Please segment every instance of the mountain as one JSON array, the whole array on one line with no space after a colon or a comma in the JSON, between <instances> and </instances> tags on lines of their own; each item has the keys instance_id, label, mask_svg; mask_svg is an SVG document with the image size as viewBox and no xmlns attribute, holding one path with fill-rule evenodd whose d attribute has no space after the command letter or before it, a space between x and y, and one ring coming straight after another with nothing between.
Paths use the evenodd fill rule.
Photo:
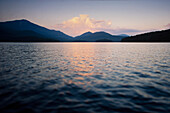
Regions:
<instances>
[{"instance_id":1,"label":"mountain","mask_svg":"<svg viewBox=\"0 0 170 113\"><path fill-rule=\"evenodd\" d=\"M125 34L121 34L117 36L129 37L129 35Z\"/></svg>"},{"instance_id":2,"label":"mountain","mask_svg":"<svg viewBox=\"0 0 170 113\"><path fill-rule=\"evenodd\" d=\"M17 20L4 22L0 22L0 41L3 42L54 42L58 41L63 42L100 42L119 42L124 38L128 36L124 34L118 35L112 35L108 33L104 32L94 32L96 33L87 32L79 36L73 38L73 37L67 35L60 31L51 30L33 23L27 20L23 19L21 20Z\"/></svg>"},{"instance_id":3,"label":"mountain","mask_svg":"<svg viewBox=\"0 0 170 113\"><path fill-rule=\"evenodd\" d=\"M18 41L22 40L27 41L68 41L72 40L72 37L65 34L60 31L50 30L46 28L35 24L27 20L23 20L25 19L21 20L17 20L4 22L0 22L0 41L13 41L17 40Z\"/></svg>"},{"instance_id":4,"label":"mountain","mask_svg":"<svg viewBox=\"0 0 170 113\"><path fill-rule=\"evenodd\" d=\"M22 31L6 30L0 29L0 41L3 42L44 42L59 41L57 40L49 39L46 37L44 37L44 36L33 31L26 30Z\"/></svg>"},{"instance_id":5,"label":"mountain","mask_svg":"<svg viewBox=\"0 0 170 113\"><path fill-rule=\"evenodd\" d=\"M104 32L96 32L94 33L88 32L85 33L79 36L75 37L74 36L74 41L79 42L119 42L120 41L124 38L126 37L122 36L112 35L111 34Z\"/></svg>"},{"instance_id":6,"label":"mountain","mask_svg":"<svg viewBox=\"0 0 170 113\"><path fill-rule=\"evenodd\" d=\"M170 29L167 30L159 31L152 32L141 34L134 36L129 37L122 39L122 42L170 42Z\"/></svg>"},{"instance_id":7,"label":"mountain","mask_svg":"<svg viewBox=\"0 0 170 113\"><path fill-rule=\"evenodd\" d=\"M74 38L78 40L80 39L88 36L94 33L90 32L86 32L81 35Z\"/></svg>"}]
</instances>

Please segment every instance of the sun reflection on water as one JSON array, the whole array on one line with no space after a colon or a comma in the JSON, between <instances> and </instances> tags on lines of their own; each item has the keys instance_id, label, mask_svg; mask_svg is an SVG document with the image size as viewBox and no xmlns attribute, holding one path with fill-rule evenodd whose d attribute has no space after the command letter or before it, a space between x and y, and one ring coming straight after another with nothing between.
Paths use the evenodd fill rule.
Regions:
<instances>
[{"instance_id":1,"label":"sun reflection on water","mask_svg":"<svg viewBox=\"0 0 170 113\"><path fill-rule=\"evenodd\" d=\"M69 60L70 60L71 67L73 67L73 71L77 72L78 75L87 76L94 74L92 73L92 69L93 70L95 65L91 58L95 56L94 47L94 45L90 44L92 45L88 45L84 44L83 48L82 46L79 45L81 44L70 44L70 48L72 56Z\"/></svg>"}]
</instances>

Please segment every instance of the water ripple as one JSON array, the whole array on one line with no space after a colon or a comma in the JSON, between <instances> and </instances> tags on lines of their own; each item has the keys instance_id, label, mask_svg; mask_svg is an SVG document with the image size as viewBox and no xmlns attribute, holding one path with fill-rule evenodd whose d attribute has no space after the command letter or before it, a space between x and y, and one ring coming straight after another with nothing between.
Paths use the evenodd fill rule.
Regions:
<instances>
[{"instance_id":1,"label":"water ripple","mask_svg":"<svg viewBox=\"0 0 170 113\"><path fill-rule=\"evenodd\" d=\"M152 113L150 112L159 113L170 113L170 82L169 69L170 65L169 58L170 44L131 44L97 43L99 44L91 43L86 44L80 43L0 43L0 49L1 53L0 60L0 112L5 113L57 113L87 113L101 112L106 113L110 112L119 113Z\"/></svg>"}]
</instances>

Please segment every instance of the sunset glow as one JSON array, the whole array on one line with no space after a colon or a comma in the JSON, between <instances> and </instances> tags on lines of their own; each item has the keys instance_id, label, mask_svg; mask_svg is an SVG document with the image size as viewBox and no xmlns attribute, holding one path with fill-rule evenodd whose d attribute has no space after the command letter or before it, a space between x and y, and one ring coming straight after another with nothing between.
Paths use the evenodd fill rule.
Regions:
<instances>
[{"instance_id":1,"label":"sunset glow","mask_svg":"<svg viewBox=\"0 0 170 113\"><path fill-rule=\"evenodd\" d=\"M78 17L73 17L72 19L65 21L61 24L56 24L58 25L54 26L54 28L65 32L69 34L70 35L77 36L75 35L80 35L85 32L92 31L90 32L95 32L99 30L104 31L106 30L107 32L107 29L111 29L111 23L112 25L111 21L99 20L95 20L94 18L90 18L89 15L82 14Z\"/></svg>"},{"instance_id":2,"label":"sunset glow","mask_svg":"<svg viewBox=\"0 0 170 113\"><path fill-rule=\"evenodd\" d=\"M26 19L32 22L45 27L49 29L59 30L71 36L76 36L88 31L94 32L99 31L104 31L110 33L114 35L120 34L124 34L133 35L146 32L158 30L167 29L169 28L170 18L169 12L170 10L170 0L86 0L44 0L4 0L0 0L0 21L8 21L13 20Z\"/></svg>"}]
</instances>

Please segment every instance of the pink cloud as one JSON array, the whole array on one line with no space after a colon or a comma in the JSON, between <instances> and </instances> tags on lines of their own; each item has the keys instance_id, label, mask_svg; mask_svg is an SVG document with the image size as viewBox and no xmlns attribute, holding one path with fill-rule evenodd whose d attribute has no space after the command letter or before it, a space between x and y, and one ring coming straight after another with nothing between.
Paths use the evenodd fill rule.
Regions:
<instances>
[{"instance_id":1,"label":"pink cloud","mask_svg":"<svg viewBox=\"0 0 170 113\"><path fill-rule=\"evenodd\" d=\"M113 24L109 21L101 20L97 20L93 18L90 18L89 15L81 15L78 17L73 17L72 19L65 21L60 24L55 25L55 29L61 30L62 31L72 36L76 36L88 31L95 32L96 32L96 29L106 29L110 28L111 30L111 24Z\"/></svg>"},{"instance_id":2,"label":"pink cloud","mask_svg":"<svg viewBox=\"0 0 170 113\"><path fill-rule=\"evenodd\" d=\"M120 28L120 27L118 28L117 26L115 27L112 26L112 22L111 21L101 20L97 20L93 18L90 18L89 15L84 15L82 14L78 17L74 17L70 19L59 24L56 24L53 28L61 31L69 35L73 36L77 36L89 31L94 32L100 31L104 31L110 33L114 35L123 34L133 35L146 32L153 31L151 30L142 30L127 28ZM168 25L170 25L169 23Z\"/></svg>"}]
</instances>

